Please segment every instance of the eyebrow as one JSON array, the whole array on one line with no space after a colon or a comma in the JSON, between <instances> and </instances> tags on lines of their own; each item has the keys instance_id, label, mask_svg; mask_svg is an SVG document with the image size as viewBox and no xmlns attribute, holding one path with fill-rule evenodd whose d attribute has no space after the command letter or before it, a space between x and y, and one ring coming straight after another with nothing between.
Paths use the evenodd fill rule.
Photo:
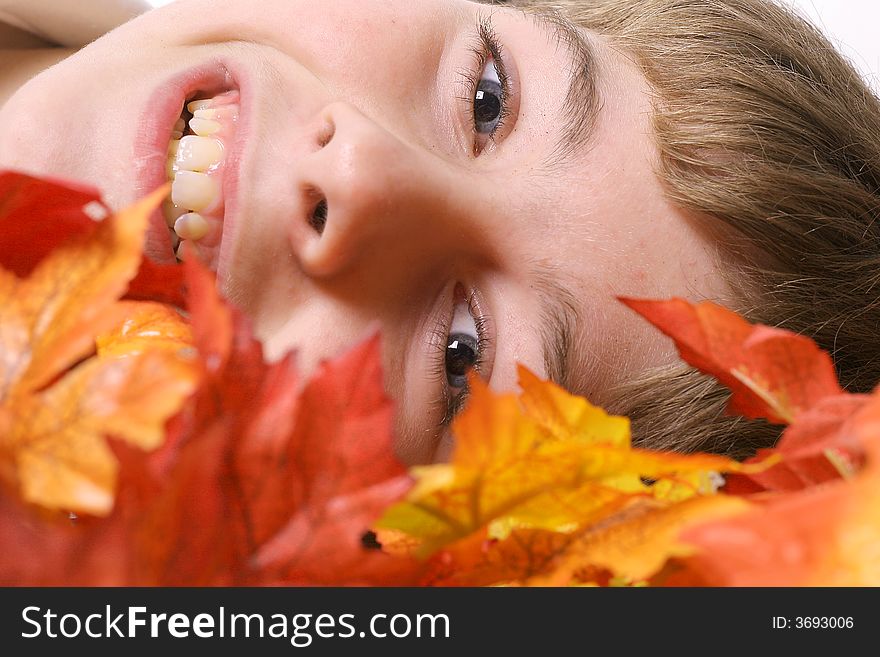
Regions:
<instances>
[{"instance_id":1,"label":"eyebrow","mask_svg":"<svg viewBox=\"0 0 880 657\"><path fill-rule=\"evenodd\" d=\"M522 11L537 21L539 25L555 36L558 45L563 47L568 51L572 64L569 74L568 87L561 111L561 118L565 122L558 139L547 161L548 167L560 164L576 152L587 147L594 133L601 105L598 90L598 59L591 43L577 27L557 10L543 7L531 8L527 6Z\"/></svg>"},{"instance_id":2,"label":"eyebrow","mask_svg":"<svg viewBox=\"0 0 880 657\"><path fill-rule=\"evenodd\" d=\"M575 382L571 379L571 364L576 328L581 322L577 299L570 289L560 282L549 268L538 266L533 269L532 274L533 286L541 303L539 328L545 372L548 379L571 391Z\"/></svg>"},{"instance_id":3,"label":"eyebrow","mask_svg":"<svg viewBox=\"0 0 880 657\"><path fill-rule=\"evenodd\" d=\"M567 49L571 62L567 89L561 111L564 127L558 132L558 139L546 161L548 168L560 165L574 153L588 147L593 136L601 107L598 89L598 59L591 43L577 27L557 10L545 7L512 7L501 0L478 0L487 4L517 9L537 22L539 26L555 36L557 45ZM566 389L573 390L572 365L576 327L582 322L576 296L558 278L548 266L535 266L532 272L533 285L541 303L539 330L546 378Z\"/></svg>"},{"instance_id":4,"label":"eyebrow","mask_svg":"<svg viewBox=\"0 0 880 657\"><path fill-rule=\"evenodd\" d=\"M572 63L569 73L568 87L561 111L564 127L560 130L558 140L547 160L547 166L558 166L575 152L588 147L594 133L600 109L597 79L597 57L591 44L573 24L556 10L545 8L526 8L524 12L557 38L557 44L567 49ZM582 322L576 297L547 266L538 266L532 270L533 283L541 303L539 331L546 377L567 390L574 390L575 382L572 377L572 362L576 328Z\"/></svg>"}]
</instances>

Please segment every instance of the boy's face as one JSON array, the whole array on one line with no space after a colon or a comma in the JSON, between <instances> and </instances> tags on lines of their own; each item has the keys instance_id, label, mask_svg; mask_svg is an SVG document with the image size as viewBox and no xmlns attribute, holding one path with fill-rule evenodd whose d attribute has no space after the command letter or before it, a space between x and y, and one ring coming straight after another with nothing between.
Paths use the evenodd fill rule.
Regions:
<instances>
[{"instance_id":1,"label":"boy's face","mask_svg":"<svg viewBox=\"0 0 880 657\"><path fill-rule=\"evenodd\" d=\"M0 165L88 181L101 189L112 206L123 207L165 180L170 134L188 98L216 98L218 132L191 141L191 150L220 143L219 158L207 170L216 195L200 210L210 234L184 245L214 264L225 293L250 316L271 357L296 347L304 370L380 328L388 391L398 402L399 454L410 463L447 457L452 441L439 425L461 391L464 371L474 365L495 389L515 388L517 362L601 403L605 390L675 356L670 345L616 301L614 296L727 298L714 245L682 211L668 203L654 171L658 156L652 140L650 89L633 62L594 34L516 11L455 0L345 0L317 3L306 0L182 0L126 24L27 84L0 112ZM148 249L160 261L174 258L165 218L157 212ZM179 211L195 209L199 171L178 185Z\"/></svg>"}]
</instances>

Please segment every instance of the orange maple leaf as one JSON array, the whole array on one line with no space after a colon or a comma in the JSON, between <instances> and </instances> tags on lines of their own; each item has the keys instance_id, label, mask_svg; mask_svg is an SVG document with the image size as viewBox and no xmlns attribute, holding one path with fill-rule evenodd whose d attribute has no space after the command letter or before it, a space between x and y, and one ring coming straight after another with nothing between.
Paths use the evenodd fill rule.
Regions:
<instances>
[{"instance_id":1,"label":"orange maple leaf","mask_svg":"<svg viewBox=\"0 0 880 657\"><path fill-rule=\"evenodd\" d=\"M112 505L116 463L104 440L107 433L147 450L162 443L164 424L194 387L195 371L174 352L145 349L145 335L133 354L125 351L126 338L116 338L112 352L92 357L102 333L111 333L133 308L117 302L138 270L148 214L167 192L163 188L138 204L38 253L39 263L29 269L17 266L25 275L0 268L0 476L30 502L47 507L97 514L107 513ZM37 216L26 219L32 222L53 219ZM0 217L4 228L11 218ZM13 210L22 206L10 203Z\"/></svg>"},{"instance_id":2,"label":"orange maple leaf","mask_svg":"<svg viewBox=\"0 0 880 657\"><path fill-rule=\"evenodd\" d=\"M195 355L192 329L177 310L164 304L151 302L137 302L123 301L116 304L117 308L124 317L123 321L112 330L97 336L96 343L98 356L128 356L149 351L160 350L179 355Z\"/></svg>"},{"instance_id":3,"label":"orange maple leaf","mask_svg":"<svg viewBox=\"0 0 880 657\"><path fill-rule=\"evenodd\" d=\"M729 411L753 418L763 417L774 423L790 424L800 412L812 407L826 397L843 394L831 358L810 339L790 332L761 325L752 325L735 313L711 302L695 304L676 298L666 301L658 301L621 298L622 302L637 312L673 339L682 358L691 365L716 378L733 392Z\"/></svg>"},{"instance_id":4,"label":"orange maple leaf","mask_svg":"<svg viewBox=\"0 0 880 657\"><path fill-rule=\"evenodd\" d=\"M821 485L788 492L766 494L759 498L760 504L754 511L728 520L707 523L690 529L681 537L700 552L686 561L687 567L708 585L747 586L880 586L880 524L877 520L880 515L880 390L874 392L856 413L849 415L846 423L848 440L859 442L868 457L865 467L848 479L838 479Z\"/></svg>"},{"instance_id":5,"label":"orange maple leaf","mask_svg":"<svg viewBox=\"0 0 880 657\"><path fill-rule=\"evenodd\" d=\"M813 407L799 414L794 423L786 428L776 448L761 450L746 462L762 461L771 456L781 457L781 462L762 472L732 475L727 482L725 490L738 495L770 490L781 491L792 491L810 487L840 478L850 478L862 467L864 460L864 446L855 438L853 422L868 399L867 395L847 394L824 398Z\"/></svg>"}]
</instances>

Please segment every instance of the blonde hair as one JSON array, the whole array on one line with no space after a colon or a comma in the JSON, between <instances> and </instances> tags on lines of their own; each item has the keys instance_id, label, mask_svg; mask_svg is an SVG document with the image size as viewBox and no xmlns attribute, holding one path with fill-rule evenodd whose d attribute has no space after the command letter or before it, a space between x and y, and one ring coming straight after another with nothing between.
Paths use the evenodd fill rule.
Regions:
<instances>
[{"instance_id":1,"label":"blonde hair","mask_svg":"<svg viewBox=\"0 0 880 657\"><path fill-rule=\"evenodd\" d=\"M880 161L880 103L850 64L844 60L818 30L787 9L766 0L523 0L506 4L554 8L576 24L600 33L611 46L627 53L639 63L655 94L654 132L660 155L658 175L670 200L700 214L707 223L728 226L724 246L732 261L728 277L737 287L739 311L752 320L809 335L833 355L843 386L853 392L869 391L880 379ZM631 416L635 441L655 448L725 452L740 457L776 442L780 427L724 415L728 394L713 381L681 365L654 371L616 391L610 409Z\"/></svg>"}]
</instances>

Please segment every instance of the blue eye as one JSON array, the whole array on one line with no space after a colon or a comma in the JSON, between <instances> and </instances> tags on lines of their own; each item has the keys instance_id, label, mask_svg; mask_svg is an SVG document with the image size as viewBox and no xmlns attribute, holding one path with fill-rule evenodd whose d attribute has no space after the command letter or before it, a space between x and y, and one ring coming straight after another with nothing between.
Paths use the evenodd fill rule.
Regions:
<instances>
[{"instance_id":1,"label":"blue eye","mask_svg":"<svg viewBox=\"0 0 880 657\"><path fill-rule=\"evenodd\" d=\"M494 143L496 135L505 123L505 119L510 115L511 87L499 41L496 37L490 19L486 18L480 21L477 28L477 44L470 49L475 59L472 66L462 73L462 79L466 87L467 92L458 97L464 103L463 112L471 125L475 137L472 154L477 157L490 143Z\"/></svg>"},{"instance_id":2,"label":"blue eye","mask_svg":"<svg viewBox=\"0 0 880 657\"><path fill-rule=\"evenodd\" d=\"M448 384L454 388L464 388L467 383L467 372L476 365L478 358L477 341L473 336L457 333L449 335L449 342L446 348L445 364Z\"/></svg>"},{"instance_id":3,"label":"blue eye","mask_svg":"<svg viewBox=\"0 0 880 657\"><path fill-rule=\"evenodd\" d=\"M453 291L452 312L439 322L432 331L434 356L431 360L432 378L440 388L437 404L444 412L438 426L448 427L458 413L464 406L469 395L469 378L471 371L478 374L486 381L490 375L493 350L491 339L490 320L481 308L474 291L467 293L463 285L458 282Z\"/></svg>"},{"instance_id":4,"label":"blue eye","mask_svg":"<svg viewBox=\"0 0 880 657\"><path fill-rule=\"evenodd\" d=\"M473 114L475 130L480 134L489 135L493 134L498 127L502 119L504 111L504 92L494 59L489 59L482 72L473 98Z\"/></svg>"},{"instance_id":5,"label":"blue eye","mask_svg":"<svg viewBox=\"0 0 880 657\"><path fill-rule=\"evenodd\" d=\"M452 324L446 341L445 358L445 371L447 383L451 388L462 389L467 386L467 373L478 364L480 355L480 338L478 328L466 303L457 303L454 309Z\"/></svg>"}]
</instances>

